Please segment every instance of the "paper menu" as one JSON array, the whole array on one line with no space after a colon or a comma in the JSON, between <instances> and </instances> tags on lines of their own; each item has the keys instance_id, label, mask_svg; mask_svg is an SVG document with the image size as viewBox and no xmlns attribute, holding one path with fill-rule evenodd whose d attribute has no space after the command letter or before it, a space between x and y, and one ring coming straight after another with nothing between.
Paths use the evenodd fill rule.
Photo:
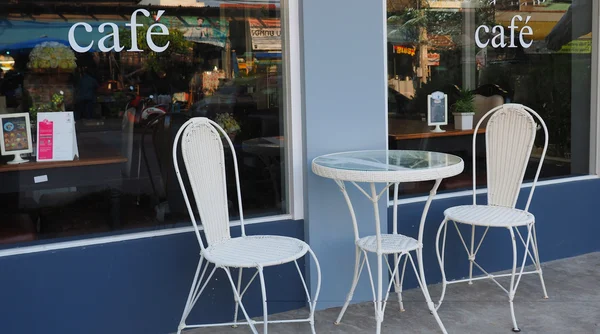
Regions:
<instances>
[{"instance_id":1,"label":"paper menu","mask_svg":"<svg viewBox=\"0 0 600 334\"><path fill-rule=\"evenodd\" d=\"M37 161L71 161L79 156L75 128L73 112L41 112L37 114Z\"/></svg>"},{"instance_id":2,"label":"paper menu","mask_svg":"<svg viewBox=\"0 0 600 334\"><path fill-rule=\"evenodd\" d=\"M54 122L47 119L42 120L44 121L38 122L37 127L38 131L37 138L37 160L53 160L53 128Z\"/></svg>"}]
</instances>

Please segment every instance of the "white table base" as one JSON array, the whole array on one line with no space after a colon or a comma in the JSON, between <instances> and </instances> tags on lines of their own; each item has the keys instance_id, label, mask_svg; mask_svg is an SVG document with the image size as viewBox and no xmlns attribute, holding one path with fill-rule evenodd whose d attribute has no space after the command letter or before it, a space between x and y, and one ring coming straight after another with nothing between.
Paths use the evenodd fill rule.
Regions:
<instances>
[{"instance_id":1,"label":"white table base","mask_svg":"<svg viewBox=\"0 0 600 334\"><path fill-rule=\"evenodd\" d=\"M347 308L353 297L354 292L365 264L367 265L373 296L376 322L377 322L376 333L381 333L381 325L384 319L384 314L392 283L398 296L400 312L404 310L402 299L402 286L407 262L410 261L429 308L443 333L447 333L429 293L424 273L423 265L422 244L417 242L416 247L398 244L395 249L389 249L383 250L378 202L390 186L395 185L394 193L393 222L394 229L392 235L398 235L397 228L398 183L390 183L378 194L374 183L370 183L371 194L369 194L355 182L351 182L373 203L377 243L377 268L377 279L374 283L370 262L368 258L368 251L356 245L355 266L352 284L346 300L335 323L340 323ZM356 244L360 240L356 216L349 196L344 181L335 180L343 194L349 208L353 224ZM421 218L418 240L422 240L424 223L432 200L442 180L438 178L427 199ZM388 285L383 299L383 262L384 258L387 265L388 270L393 278ZM394 254L393 268L389 265L388 256ZM411 253L413 250L418 259L416 265ZM401 273L399 269L400 263L403 263Z\"/></svg>"}]
</instances>

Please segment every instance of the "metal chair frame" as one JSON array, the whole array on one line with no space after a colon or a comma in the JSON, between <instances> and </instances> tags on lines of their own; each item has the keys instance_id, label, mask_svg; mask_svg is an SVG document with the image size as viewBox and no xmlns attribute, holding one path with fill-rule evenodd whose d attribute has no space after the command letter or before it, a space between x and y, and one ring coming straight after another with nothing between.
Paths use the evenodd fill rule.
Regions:
<instances>
[{"instance_id":1,"label":"metal chair frame","mask_svg":"<svg viewBox=\"0 0 600 334\"><path fill-rule=\"evenodd\" d=\"M476 204L476 158L473 154L473 206L452 207L444 212L444 219L438 229L436 237L436 252L442 275L442 292L437 309L442 305L447 285L466 282L470 284L477 280L490 279L508 295L514 332L520 332L516 319L514 307L514 297L522 276L528 274L538 274L544 294L544 298L548 298L539 257L538 244L535 227L535 217L528 212L548 146L548 130L543 120L534 110L519 104L505 104L489 110L478 122L473 135L473 152L475 148L478 128L489 117L486 130L486 148L488 195L488 202L486 206ZM475 261L477 255L490 227L508 228L512 244L513 260L511 273L495 275L490 273ZM469 265L469 278L447 281L444 269L447 226L451 220L468 255ZM524 210L515 209L516 204L536 136L536 132L541 129L544 131L544 146ZM457 224L471 225L471 234L470 245L468 245ZM524 248L523 259L519 270L518 269L517 235ZM500 212L500 216L489 213L483 220L481 214L476 215L474 210L481 210ZM486 228L476 246L475 231L477 226ZM510 277L510 284L507 289L495 279L502 277ZM524 268L529 257L536 269L531 271L524 271ZM456 210L461 210L463 221L451 219ZM510 217L519 217L520 221L512 223L506 213L515 214ZM483 276L473 277L474 266L482 272ZM524 136L528 141L519 143L518 136ZM526 228L526 239L518 227ZM443 230L443 236L440 248L440 237ZM515 156L520 159L507 160ZM538 125L532 115L538 120ZM504 159L497 159L498 155Z\"/></svg>"},{"instance_id":2,"label":"metal chair frame","mask_svg":"<svg viewBox=\"0 0 600 334\"><path fill-rule=\"evenodd\" d=\"M227 133L215 121L202 117L196 117L187 121L178 131L173 144L173 161L176 173L201 251L200 258L178 328L177 334L188 328L197 328L223 326L249 325L253 333L258 334L255 324L262 322L264 334L268 333L268 324L308 322L315 334L314 314L321 284L321 271L317 257L306 243L295 238L265 235L257 236L246 236L242 206L238 164L234 147ZM266 289L263 268L294 262L305 291L309 308L309 318L286 320L268 320ZM235 306L233 322L213 324L187 325L186 319L217 269L224 269L234 294ZM231 148L234 167L241 232L241 237L234 238L230 236L223 143L223 138ZM242 302L242 297L258 275L260 280L263 306L263 321L255 321L250 318ZM201 236L179 167L177 155L180 138L182 155L208 244L206 248ZM309 253L315 264L317 272L317 283L315 293L312 299L297 261ZM242 288L242 274L244 268L255 268L256 271L246 286ZM239 268L237 285L232 278L231 268ZM240 308L247 321L238 321L238 312ZM205 279L210 264L215 265ZM247 245L243 249L240 245Z\"/></svg>"}]
</instances>

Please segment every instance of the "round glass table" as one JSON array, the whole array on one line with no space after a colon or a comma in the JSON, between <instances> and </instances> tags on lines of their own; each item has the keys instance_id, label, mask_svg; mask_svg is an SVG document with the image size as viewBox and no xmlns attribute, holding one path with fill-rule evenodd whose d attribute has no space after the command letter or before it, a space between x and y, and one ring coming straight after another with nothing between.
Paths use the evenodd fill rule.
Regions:
<instances>
[{"instance_id":1,"label":"round glass table","mask_svg":"<svg viewBox=\"0 0 600 334\"><path fill-rule=\"evenodd\" d=\"M442 180L461 173L464 168L464 161L459 157L445 153L422 151L394 150L369 150L328 154L315 158L312 162L312 170L317 175L334 180L340 188L349 208L353 225L356 246L354 275L349 293L337 319L336 324L340 322L351 300L365 264L369 275L375 302L376 333L380 333L390 289L392 284L397 295L401 311L403 311L402 286L406 264L410 262L426 300L429 309L434 316L442 332L447 333L445 328L438 315L428 291L423 268L422 243L425 220L432 200ZM430 192L422 214L417 239L399 233L397 224L398 188L400 183L426 181L435 180L435 184ZM375 235L360 236L356 217L351 200L346 188L348 184L352 184L373 203L375 228ZM393 233L381 233L380 217L378 201L382 198L387 201L387 190L393 186ZM373 281L373 275L367 254L370 252L377 254L377 279ZM392 278L384 291L383 276L384 260ZM377 189L376 183L384 183L383 189ZM368 189L364 188L358 183L368 183ZM414 251L417 257L415 262L410 252ZM393 254L394 262L390 264L388 258Z\"/></svg>"}]
</instances>

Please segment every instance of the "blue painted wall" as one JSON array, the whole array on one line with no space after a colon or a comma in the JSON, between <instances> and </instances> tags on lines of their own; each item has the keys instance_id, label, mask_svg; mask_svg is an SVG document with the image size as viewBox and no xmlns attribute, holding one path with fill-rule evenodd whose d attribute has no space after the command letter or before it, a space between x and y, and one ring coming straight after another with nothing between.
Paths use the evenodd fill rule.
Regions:
<instances>
[{"instance_id":1,"label":"blue painted wall","mask_svg":"<svg viewBox=\"0 0 600 334\"><path fill-rule=\"evenodd\" d=\"M536 226L541 262L571 257L600 250L600 244L596 237L600 232L600 226L595 208L600 197L600 179L536 187L530 210L536 216ZM472 197L466 196L457 198L434 200L429 211L424 236L424 258L426 278L428 285L442 281L435 251L435 238L439 225L443 219L443 211L450 206L472 204ZM489 231L477 257L478 262L488 273L512 268L512 247L508 230L497 228ZM453 225L449 225L446 252L446 273L448 280L468 277L468 260L462 244ZM424 202L399 206L399 232L417 237L418 225ZM521 191L517 207L523 208L529 193L529 187ZM405 288L418 287L413 275L407 275ZM470 228L463 227L463 236L470 239ZM478 203L485 204L486 195L479 195L477 199ZM476 235L481 236L485 228L479 228ZM393 215L391 207L387 216ZM517 250L522 254L523 246ZM523 260L520 255L519 262ZM468 245L469 239L465 239ZM522 233L526 230L522 228Z\"/></svg>"},{"instance_id":2,"label":"blue painted wall","mask_svg":"<svg viewBox=\"0 0 600 334\"><path fill-rule=\"evenodd\" d=\"M43 333L134 334L170 333L176 329L198 259L199 248L194 234L183 234L57 251L0 258L0 333L15 334ZM600 179L539 187L536 192L531 209L536 216L542 262L569 257L600 250L596 237L600 232L595 209L600 193ZM271 314L305 306L304 293L293 264L266 270ZM188 323L231 320L233 308L233 297L224 275L219 273L192 313ZM329 244L334 253L339 246L351 252L352 241L338 237L351 229L346 208L339 206L340 214L331 221L321 221L324 229L330 227L332 233L319 239L322 244L313 244L313 248L320 249L320 261L337 261L333 268L352 267L353 259L347 254L323 254ZM443 217L443 210L451 206L469 203L470 197L434 200L430 211L425 232L425 253L426 275L429 284L440 282L440 276L433 246L437 227ZM480 263L491 271L506 269L511 265L510 243L507 230L490 231L479 257ZM449 232L447 270L448 278L459 278L467 275L467 262L456 234ZM247 226L248 234L268 233L303 238L303 221L285 221ZM415 236L423 202L400 206L400 232ZM351 275L337 270L328 270L324 276L326 286L339 285L329 297L336 301L343 300L350 284ZM259 288L256 284L247 292L246 305L252 316L259 316L261 311ZM417 287L414 276L407 273L405 288ZM342 197L337 193L333 193L331 203ZM327 305L327 300L322 300L320 306ZM235 228L234 236L240 232Z\"/></svg>"},{"instance_id":3,"label":"blue painted wall","mask_svg":"<svg viewBox=\"0 0 600 334\"><path fill-rule=\"evenodd\" d=\"M176 331L199 257L199 246L193 233L182 234L80 248L0 258L0 333L7 334L71 333L102 334L137 334L157 334L172 333ZM275 313L305 306L305 293L293 262L287 265L265 269L270 311ZM234 305L231 289L223 271L219 270L189 318L187 324L232 321ZM302 238L304 233L302 221L286 221L247 226L247 235L266 233ZM245 295L246 305L252 317L262 315L260 286L256 280ZM239 228L235 228L232 235L239 235ZM249 269L246 278L251 278Z\"/></svg>"},{"instance_id":4,"label":"blue painted wall","mask_svg":"<svg viewBox=\"0 0 600 334\"><path fill-rule=\"evenodd\" d=\"M304 106L305 207L306 237L320 260L324 279L319 308L326 308L343 304L349 287L335 278L352 277L354 256L353 236L348 209L338 188L333 181L316 176L310 169L311 160L320 155L334 152L367 149L385 149L387 141L385 53L383 18L384 14L384 1L372 1L367 7L363 0L303 0L301 4L301 33L304 82L303 92ZM354 204L360 220L373 221L373 206L360 193L354 191L350 194L356 200ZM356 300L372 300L368 281L363 279L355 295ZM386 208L382 200L380 210L385 232ZM316 284L314 265L309 271L313 291ZM372 223L366 231L373 233L375 227Z\"/></svg>"}]
</instances>

